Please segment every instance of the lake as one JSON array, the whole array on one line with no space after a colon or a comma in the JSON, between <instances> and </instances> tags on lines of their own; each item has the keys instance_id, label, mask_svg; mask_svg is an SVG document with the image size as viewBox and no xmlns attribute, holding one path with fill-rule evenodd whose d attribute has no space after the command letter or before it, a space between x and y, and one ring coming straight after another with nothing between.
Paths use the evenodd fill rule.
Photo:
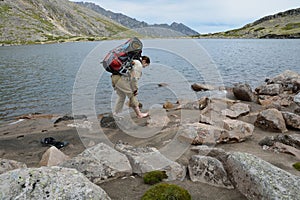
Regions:
<instances>
[{"instance_id":1,"label":"lake","mask_svg":"<svg viewBox=\"0 0 300 200\"><path fill-rule=\"evenodd\" d=\"M88 115L92 112L99 114L111 111L116 97L110 82L110 74L104 70L100 62L108 50L120 44L123 41L82 42L39 45L9 46L0 47L0 67L1 71L0 80L0 123L13 120L17 116L31 113L70 114L75 113ZM246 39L160 39L152 40L142 40L144 46L143 53L151 58L151 66L143 70L143 75L140 81L139 98L145 109L156 107L161 107L164 102L168 100L174 103L179 99L196 99L204 95L218 95L218 93L194 93L189 86L195 83L203 83L221 86L231 86L235 83L246 82L250 84L253 89L264 82L265 78L274 76L286 70L292 70L300 73L300 40ZM167 87L159 87L158 83L166 83Z\"/></svg>"}]
</instances>

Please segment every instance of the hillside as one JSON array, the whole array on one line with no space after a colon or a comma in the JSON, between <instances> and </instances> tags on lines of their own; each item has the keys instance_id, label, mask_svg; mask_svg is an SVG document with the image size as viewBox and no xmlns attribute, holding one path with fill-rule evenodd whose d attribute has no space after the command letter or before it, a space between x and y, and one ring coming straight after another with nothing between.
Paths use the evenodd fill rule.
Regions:
<instances>
[{"instance_id":1,"label":"hillside","mask_svg":"<svg viewBox=\"0 0 300 200\"><path fill-rule=\"evenodd\" d=\"M105 9L93 3L85 2L77 2L77 4L84 6L101 14L124 26L134 30L135 31L146 36L153 37L158 37L179 36L189 36L198 35L199 33L193 30L185 25L181 23L174 22L170 25L166 24L149 24L143 21L142 22L130 17L125 15L121 13L115 13L111 11Z\"/></svg>"},{"instance_id":2,"label":"hillside","mask_svg":"<svg viewBox=\"0 0 300 200\"><path fill-rule=\"evenodd\" d=\"M0 28L1 32L0 39L0 44L19 44L36 43L56 41L75 40L87 40L102 39L106 37L110 37L120 33L128 32L129 29L117 23L98 13L92 11L67 0L20 0L16 1L6 0L0 0Z\"/></svg>"},{"instance_id":3,"label":"hillside","mask_svg":"<svg viewBox=\"0 0 300 200\"><path fill-rule=\"evenodd\" d=\"M231 30L224 32L215 33L211 34L201 35L198 37L224 38L300 38L300 8L297 8L276 14L264 17L251 23L246 25L242 28Z\"/></svg>"}]
</instances>

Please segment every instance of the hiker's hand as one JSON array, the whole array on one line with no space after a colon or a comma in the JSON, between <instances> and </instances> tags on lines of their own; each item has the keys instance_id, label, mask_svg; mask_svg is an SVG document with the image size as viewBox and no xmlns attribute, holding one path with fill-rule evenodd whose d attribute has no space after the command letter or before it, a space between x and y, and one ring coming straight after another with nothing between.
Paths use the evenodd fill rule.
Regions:
<instances>
[{"instance_id":1,"label":"hiker's hand","mask_svg":"<svg viewBox=\"0 0 300 200\"><path fill-rule=\"evenodd\" d=\"M133 93L134 96L137 96L138 92L138 90L135 90Z\"/></svg>"}]
</instances>

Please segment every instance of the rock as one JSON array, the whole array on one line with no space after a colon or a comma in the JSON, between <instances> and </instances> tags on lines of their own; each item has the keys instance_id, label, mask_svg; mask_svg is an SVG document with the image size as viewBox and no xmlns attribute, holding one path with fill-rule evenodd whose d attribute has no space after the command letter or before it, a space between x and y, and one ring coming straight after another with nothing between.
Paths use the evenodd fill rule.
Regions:
<instances>
[{"instance_id":1,"label":"rock","mask_svg":"<svg viewBox=\"0 0 300 200\"><path fill-rule=\"evenodd\" d=\"M210 85L197 83L193 83L195 84L191 85L191 88L195 91L201 91L214 90L217 88L215 87Z\"/></svg>"},{"instance_id":2,"label":"rock","mask_svg":"<svg viewBox=\"0 0 300 200\"><path fill-rule=\"evenodd\" d=\"M296 96L295 94L293 101L299 106L300 106L300 94L299 92Z\"/></svg>"},{"instance_id":3,"label":"rock","mask_svg":"<svg viewBox=\"0 0 300 200\"><path fill-rule=\"evenodd\" d=\"M259 142L259 145L264 146L264 145L268 146L272 146L277 142L285 144L291 146L300 150L300 135L296 134L289 135L283 134L278 135L269 137L266 137Z\"/></svg>"},{"instance_id":4,"label":"rock","mask_svg":"<svg viewBox=\"0 0 300 200\"><path fill-rule=\"evenodd\" d=\"M228 130L214 126L209 125L201 123L189 123L183 125L181 129L180 128L178 132L181 134L177 137L182 141L189 142L194 145L203 145L201 144L209 145L213 145L221 143L241 142L252 136L254 127L250 124L240 121L232 120L223 121L227 124L225 126Z\"/></svg>"},{"instance_id":5,"label":"rock","mask_svg":"<svg viewBox=\"0 0 300 200\"><path fill-rule=\"evenodd\" d=\"M220 148L211 147L204 145L198 145L196 146L192 146L190 149L190 150L195 152L199 155L205 156L209 156L217 159L222 162L223 160L227 158L228 155L229 154L222 149Z\"/></svg>"},{"instance_id":6,"label":"rock","mask_svg":"<svg viewBox=\"0 0 300 200\"><path fill-rule=\"evenodd\" d=\"M300 116L296 114L288 112L282 112L282 114L287 126L297 129L300 129Z\"/></svg>"},{"instance_id":7,"label":"rock","mask_svg":"<svg viewBox=\"0 0 300 200\"><path fill-rule=\"evenodd\" d=\"M208 117L204 115L200 114L199 118L199 122L202 123L206 124L213 125L215 124L210 117Z\"/></svg>"},{"instance_id":8,"label":"rock","mask_svg":"<svg viewBox=\"0 0 300 200\"><path fill-rule=\"evenodd\" d=\"M96 185L90 182L85 176L74 169L70 169L58 167L42 167L40 168L26 168L13 170L0 175L0 198L3 199L71 199L78 200L85 199L106 200L110 200L110 198L103 189Z\"/></svg>"},{"instance_id":9,"label":"rock","mask_svg":"<svg viewBox=\"0 0 300 200\"><path fill-rule=\"evenodd\" d=\"M226 165L227 172L231 179L231 181L237 189L249 199L257 200L258 199L299 199L300 193L300 177L291 174L281 169L276 167L265 161L257 157L247 153L235 152L230 154L227 160Z\"/></svg>"},{"instance_id":10,"label":"rock","mask_svg":"<svg viewBox=\"0 0 300 200\"><path fill-rule=\"evenodd\" d=\"M257 98L256 97L252 91L252 90L249 84L244 84L238 83L240 84L235 84L233 88L233 93L235 97L239 100L247 101L252 102L256 102L257 100Z\"/></svg>"},{"instance_id":11,"label":"rock","mask_svg":"<svg viewBox=\"0 0 300 200\"><path fill-rule=\"evenodd\" d=\"M159 83L158 86L161 87L167 87L169 85L166 83Z\"/></svg>"},{"instance_id":12,"label":"rock","mask_svg":"<svg viewBox=\"0 0 300 200\"><path fill-rule=\"evenodd\" d=\"M4 173L8 171L20 168L27 168L27 165L24 163L13 160L11 160L0 158L0 174Z\"/></svg>"},{"instance_id":13,"label":"rock","mask_svg":"<svg viewBox=\"0 0 300 200\"><path fill-rule=\"evenodd\" d=\"M229 135L231 141L236 140L237 142L241 142L244 141L249 138L253 135L254 127L253 125L242 121L237 120L225 119L227 120L223 120L224 124L224 129L228 131L230 135L230 137Z\"/></svg>"},{"instance_id":14,"label":"rock","mask_svg":"<svg viewBox=\"0 0 300 200\"><path fill-rule=\"evenodd\" d=\"M168 181L177 180L183 180L185 177L186 171L185 167L182 166L176 162L170 160L160 153L156 148L144 147L134 147L132 146L119 143L115 147L117 150L125 154L128 158L132 167L132 172L137 174L141 176L146 173L152 171L158 170L161 171L165 171L168 177L167 179Z\"/></svg>"},{"instance_id":15,"label":"rock","mask_svg":"<svg viewBox=\"0 0 300 200\"><path fill-rule=\"evenodd\" d=\"M283 92L283 88L281 84L266 84L256 88L255 90L258 94L263 95L268 95L273 96L281 94Z\"/></svg>"},{"instance_id":16,"label":"rock","mask_svg":"<svg viewBox=\"0 0 300 200\"><path fill-rule=\"evenodd\" d=\"M240 116L246 115L250 112L250 108L248 104L240 103L236 103L234 104L228 109L222 110L222 115L224 115L231 118L235 119L239 117Z\"/></svg>"},{"instance_id":17,"label":"rock","mask_svg":"<svg viewBox=\"0 0 300 200\"><path fill-rule=\"evenodd\" d=\"M41 160L39 164L41 166L56 166L65 161L71 158L68 157L70 156L67 156L62 152L59 150L54 146L52 146L44 153Z\"/></svg>"},{"instance_id":18,"label":"rock","mask_svg":"<svg viewBox=\"0 0 300 200\"><path fill-rule=\"evenodd\" d=\"M77 119L81 119L86 120L87 118L87 116L85 115L77 115L73 116L67 115L62 116L64 117L58 117L54 122L54 124L56 124L63 121L67 121Z\"/></svg>"},{"instance_id":19,"label":"rock","mask_svg":"<svg viewBox=\"0 0 300 200\"><path fill-rule=\"evenodd\" d=\"M234 188L230 181L224 168L221 162L215 158L207 156L193 155L189 161L188 167L189 175L192 181L193 182L197 182L206 183L213 186L225 188L229 189L233 189Z\"/></svg>"},{"instance_id":20,"label":"rock","mask_svg":"<svg viewBox=\"0 0 300 200\"><path fill-rule=\"evenodd\" d=\"M280 111L276 110L278 109L269 109L261 111L258 115L254 125L261 128L265 130L277 132L282 132L282 133L287 131L284 118L283 117Z\"/></svg>"},{"instance_id":21,"label":"rock","mask_svg":"<svg viewBox=\"0 0 300 200\"><path fill-rule=\"evenodd\" d=\"M277 151L290 154L295 156L296 157L300 160L300 150L297 149L291 146L277 142L275 142L273 146L270 148L276 149L276 151Z\"/></svg>"},{"instance_id":22,"label":"rock","mask_svg":"<svg viewBox=\"0 0 300 200\"><path fill-rule=\"evenodd\" d=\"M170 121L169 117L165 114L165 111L155 110L157 111L152 110L150 114L149 120L148 118L147 121L147 127L156 128L160 127L161 128L167 125Z\"/></svg>"},{"instance_id":23,"label":"rock","mask_svg":"<svg viewBox=\"0 0 300 200\"><path fill-rule=\"evenodd\" d=\"M284 90L287 91L292 91L290 92L297 93L300 89L300 76L297 72L289 71L291 70L287 70L280 74L278 75L273 78L268 80L267 83L268 84L280 84L282 85Z\"/></svg>"},{"instance_id":24,"label":"rock","mask_svg":"<svg viewBox=\"0 0 300 200\"><path fill-rule=\"evenodd\" d=\"M100 126L104 128L108 128L117 129L118 127L118 126L113 116L103 116L100 121Z\"/></svg>"},{"instance_id":25,"label":"rock","mask_svg":"<svg viewBox=\"0 0 300 200\"><path fill-rule=\"evenodd\" d=\"M89 179L94 183L98 184L109 180L131 175L132 171L129 161L125 155L117 151L111 147L103 143L99 143L99 144L87 149L77 156L59 165L63 167L74 168L81 172Z\"/></svg>"},{"instance_id":26,"label":"rock","mask_svg":"<svg viewBox=\"0 0 300 200\"><path fill-rule=\"evenodd\" d=\"M171 102L167 101L166 101L163 106L164 109L170 109L174 108L174 106Z\"/></svg>"}]
</instances>

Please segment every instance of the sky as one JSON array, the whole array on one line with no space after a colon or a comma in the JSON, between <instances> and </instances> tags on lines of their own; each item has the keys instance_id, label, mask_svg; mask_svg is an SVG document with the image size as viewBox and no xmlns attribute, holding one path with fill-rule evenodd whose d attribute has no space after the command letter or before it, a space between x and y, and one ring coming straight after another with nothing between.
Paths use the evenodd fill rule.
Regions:
<instances>
[{"instance_id":1,"label":"sky","mask_svg":"<svg viewBox=\"0 0 300 200\"><path fill-rule=\"evenodd\" d=\"M143 21L149 24L170 24L173 22L182 23L200 33L212 33L230 30L241 27L265 16L274 14L296 8L300 8L300 0L172 0L110 0L72 0L75 1L81 1L92 2L107 10L117 13L121 13L126 15L139 21Z\"/></svg>"}]
</instances>

